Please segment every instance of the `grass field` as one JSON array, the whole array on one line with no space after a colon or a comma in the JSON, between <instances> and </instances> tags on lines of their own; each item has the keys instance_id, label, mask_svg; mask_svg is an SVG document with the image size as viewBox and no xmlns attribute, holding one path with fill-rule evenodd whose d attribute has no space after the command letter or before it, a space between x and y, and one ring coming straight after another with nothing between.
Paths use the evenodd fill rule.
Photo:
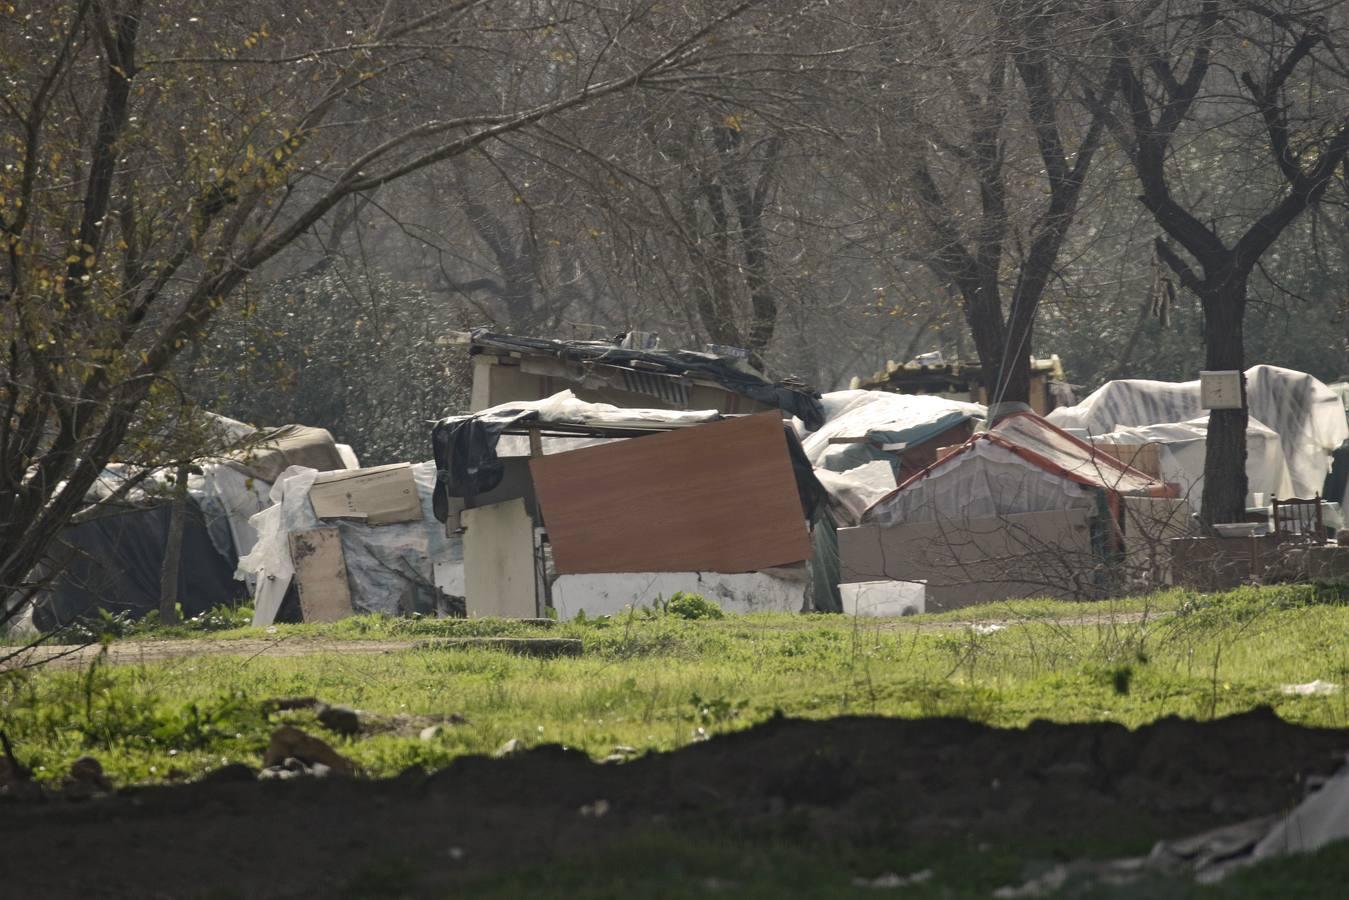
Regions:
<instances>
[{"instance_id":1,"label":"grass field","mask_svg":"<svg viewBox=\"0 0 1349 900\"><path fill-rule=\"evenodd\" d=\"M283 720L316 730L372 775L392 775L411 765L438 767L463 754L491 754L512 738L524 746L559 742L598 757L677 748L715 733L745 727L779 712L798 717L868 714L911 717L946 715L1013 727L1041 718L1067 722L1113 720L1133 727L1169 714L1206 720L1268 704L1289 722L1349 727L1349 698L1342 692L1317 696L1286 695L1281 685L1349 679L1349 607L1313 587L1295 586L1196 596L1176 592L1088 607L1031 601L900 620L851 619L835 616L755 616L689 621L671 615L635 614L547 629L507 622L357 618L325 626L280 626L271 635L251 627L218 631L162 630L160 635L220 640L267 637L281 642L473 635L542 635L581 638L585 651L581 657L539 660L488 650L411 650L395 653L325 653L314 657L193 655L147 665L92 665L75 670L50 668L0 675L0 725L41 778L56 779L78 755L96 755L117 784L190 778L228 762L256 764L271 732ZM264 700L308 695L389 718L391 730L354 739L327 734L306 711L267 714ZM400 716L463 719L422 740L416 728L396 728Z\"/></svg>"},{"instance_id":2,"label":"grass field","mask_svg":"<svg viewBox=\"0 0 1349 900\"><path fill-rule=\"evenodd\" d=\"M266 653L186 655L152 663L52 666L0 674L0 728L39 778L56 783L76 757L93 754L116 785L188 781L232 761L256 767L273 729L288 721L322 737L372 776L390 776L412 767L438 768L468 754L492 754L512 739L523 747L559 743L601 759L671 750L783 714L803 719L855 714L906 717L956 716L1000 726L1021 726L1037 719L1141 725L1170 715L1206 720L1269 705L1288 722L1349 728L1349 697L1342 691L1306 696L1285 693L1283 685L1349 681L1349 607L1340 593L1293 585L1204 596L1174 592L1093 605L1033 601L999 604L940 615L887 620L818 616L755 616L692 620L650 611L547 628L511 622L354 618L329 625L244 628L224 618L125 634L115 640L274 641ZM820 854L790 829L759 835L731 825L699 834L646 831L575 856L492 875L455 893L465 896L555 896L700 896L720 891L739 896L874 896L877 888L852 885L855 877L934 869L933 884L904 887L905 896L988 896L992 887L1017 881L1026 860L1047 854L1030 833L1014 846L834 847ZM1349 851L1336 846L1318 855L1259 867L1214 890L1171 882L1136 884L1115 896L1319 896L1334 892L1349 869ZM540 659L481 649L407 649L396 652L343 651L342 642L501 635L580 638L585 650L579 657ZM311 711L273 712L267 701L308 696L362 710L375 728L348 738L325 730ZM344 896L399 896L421 871L416 860L373 860L352 882ZM1150 838L1133 836L1108 846L1081 846L1073 852L1104 856L1144 851ZM317 655L283 655L287 647L318 640L332 649ZM421 729L437 720L447 723L425 739Z\"/></svg>"}]
</instances>

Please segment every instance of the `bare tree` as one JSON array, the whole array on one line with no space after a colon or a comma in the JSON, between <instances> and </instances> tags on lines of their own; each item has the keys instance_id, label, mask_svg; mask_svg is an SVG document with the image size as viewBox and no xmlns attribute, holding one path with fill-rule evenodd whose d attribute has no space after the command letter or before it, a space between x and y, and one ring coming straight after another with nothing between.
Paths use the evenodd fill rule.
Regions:
<instances>
[{"instance_id":1,"label":"bare tree","mask_svg":"<svg viewBox=\"0 0 1349 900\"><path fill-rule=\"evenodd\" d=\"M1245 321L1250 280L1266 253L1302 213L1320 203L1349 150L1349 105L1345 101L1345 68L1337 45L1345 24L1339 4L1299 0L1231 4L1210 0L1153 0L1102 5L1103 47L1111 59L1109 82L1119 86L1118 103L1098 94L1089 98L1091 108L1104 115L1137 174L1141 200L1163 233L1155 242L1156 251L1184 288L1198 297L1203 312L1206 369L1239 371L1245 367ZM1244 407L1210 412L1201 519L1207 523L1240 521L1247 493L1245 436L1248 418ZM1195 185L1216 166L1223 167L1242 196L1222 203ZM1263 158L1251 158L1250 146L1262 147Z\"/></svg>"},{"instance_id":2,"label":"bare tree","mask_svg":"<svg viewBox=\"0 0 1349 900\"><path fill-rule=\"evenodd\" d=\"M986 0L941 4L918 0L888 6L878 19L863 26L873 35L868 60L853 79L834 79L849 88L839 105L848 118L837 130L851 130L852 165L866 183L872 207L881 212L901 256L924 263L955 294L989 384L991 398L1024 402L1029 399L1029 363L1038 308L1051 284L1105 131L1101 116L1073 101L1080 68L1092 66L1087 55L1073 55L1073 47L1083 47L1091 24L1071 5L1031 0Z\"/></svg>"},{"instance_id":3,"label":"bare tree","mask_svg":"<svg viewBox=\"0 0 1349 900\"><path fill-rule=\"evenodd\" d=\"M228 14L206 0L181 0L165 10L137 0L34 2L7 17L0 38L9 83L0 105L0 138L16 151L0 177L4 293L0 329L7 353L0 388L0 591L17 587L82 504L90 487L164 391L170 366L242 284L346 201L559 115L640 88L672 89L680 80L712 77L708 38L755 1L681 5L642 3L617 13L600 7L463 0L440 3L356 2L317 14L300 4L242 6ZM546 66L551 77L545 95L517 94L466 78L475 61L516 53L515 78L530 85L532 67ZM572 41L577 53L561 71L548 55L517 53L524 38ZM437 95L413 94L411 73L446 73L457 74Z\"/></svg>"}]
</instances>

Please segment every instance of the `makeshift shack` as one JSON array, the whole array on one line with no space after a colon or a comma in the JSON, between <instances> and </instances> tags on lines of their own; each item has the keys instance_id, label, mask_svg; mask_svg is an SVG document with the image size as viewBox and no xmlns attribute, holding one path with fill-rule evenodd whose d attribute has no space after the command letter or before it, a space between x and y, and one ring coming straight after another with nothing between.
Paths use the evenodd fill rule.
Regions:
<instances>
[{"instance_id":1,"label":"makeshift shack","mask_svg":"<svg viewBox=\"0 0 1349 900\"><path fill-rule=\"evenodd\" d=\"M852 389L892 392L911 395L935 395L945 398L980 404L989 404L988 381L980 364L958 361L946 361L941 352L932 352L901 365L889 360L884 369L869 378L853 378ZM1060 406L1073 404L1074 400L1071 387L1067 384L1059 357L1054 355L1045 359L1031 359L1029 404L1036 413L1043 415Z\"/></svg>"},{"instance_id":2,"label":"makeshift shack","mask_svg":"<svg viewBox=\"0 0 1349 900\"><path fill-rule=\"evenodd\" d=\"M866 507L936 460L939 449L964 443L973 433L977 422L987 414L984 406L929 394L900 394L882 391L847 390L822 395L825 424L802 438L802 447L830 498L826 508L812 526L813 551L811 560L814 608L825 611L846 611L849 599L840 592L836 528L857 525ZM879 609L890 608L874 602L865 605ZM906 600L899 608L916 605Z\"/></svg>"},{"instance_id":3,"label":"makeshift shack","mask_svg":"<svg viewBox=\"0 0 1349 900\"><path fill-rule=\"evenodd\" d=\"M1275 366L1259 365L1245 370L1249 416L1277 434L1287 466L1293 496L1309 498L1322 490L1332 454L1349 436L1349 428L1340 399L1330 388L1310 375ZM1077 405L1054 410L1048 417L1055 425L1091 436L1104 435L1125 428L1172 423L1207 422L1207 413L1201 406L1200 381L1176 383L1133 379L1108 382ZM1258 473L1263 481L1277 483L1279 478L1263 470Z\"/></svg>"},{"instance_id":4,"label":"makeshift shack","mask_svg":"<svg viewBox=\"0 0 1349 900\"><path fill-rule=\"evenodd\" d=\"M169 534L170 504L166 502L122 502L101 508L90 519L64 529L46 558L29 576L30 583L45 586L33 597L22 631L53 632L101 613L138 619L160 608L162 570ZM176 593L184 615L191 618L219 606L241 601L246 593L232 580L233 562L217 550L199 505L189 498L186 506Z\"/></svg>"},{"instance_id":5,"label":"makeshift shack","mask_svg":"<svg viewBox=\"0 0 1349 900\"><path fill-rule=\"evenodd\" d=\"M570 390L541 402L507 404L481 413L442 420L432 433L439 476L435 512L463 542L463 575L446 568L443 579L464 586L469 614L535 615L551 605L563 617L612 613L681 589L705 594L734 609L800 610L806 601L808 583L804 562L810 555L807 521L824 494L779 411L725 419L715 411L678 412L583 403ZM530 457L501 457L498 450L509 437L530 446Z\"/></svg>"},{"instance_id":6,"label":"makeshift shack","mask_svg":"<svg viewBox=\"0 0 1349 900\"><path fill-rule=\"evenodd\" d=\"M986 408L980 405L931 395L909 395L870 390L849 390L824 394L821 399L825 420L819 428L802 438L803 450L813 466L836 472L846 472L868 462L882 460L891 464L897 481L905 480L935 462L938 449L963 443L973 434L976 422L986 416Z\"/></svg>"},{"instance_id":7,"label":"makeshift shack","mask_svg":"<svg viewBox=\"0 0 1349 900\"><path fill-rule=\"evenodd\" d=\"M842 583L890 579L927 582L927 609L936 610L1020 596L1096 597L1112 588L1112 565L1124 551L1125 507L1131 502L1172 498L1176 490L1063 431L1025 408L1005 415L876 502L863 515L861 525L837 531Z\"/></svg>"},{"instance_id":8,"label":"makeshift shack","mask_svg":"<svg viewBox=\"0 0 1349 900\"><path fill-rule=\"evenodd\" d=\"M633 408L683 410L710 410L724 414L745 414L778 409L801 419L812 430L822 421L817 394L798 382L770 382L748 365L741 354L636 348L624 335L613 341L558 340L516 336L479 329L453 336L452 341L467 345L473 364L471 411L478 412L510 403L542 400L568 389L579 401Z\"/></svg>"},{"instance_id":9,"label":"makeshift shack","mask_svg":"<svg viewBox=\"0 0 1349 900\"><path fill-rule=\"evenodd\" d=\"M174 469L145 470L120 463L109 464L89 492L78 522L62 532L45 560L29 575L29 584L40 586L19 628L51 631L102 613L138 618L160 608L161 575L168 549L170 508L175 494ZM288 461L302 460L317 467L340 468L356 459L350 448L337 444L326 430L293 425L262 430L221 416L210 415L208 422L222 455L195 460L188 468L185 520L176 594L184 615L191 617L243 599L247 591L233 578L238 559L251 551L257 536L249 520L268 505L271 482Z\"/></svg>"}]
</instances>

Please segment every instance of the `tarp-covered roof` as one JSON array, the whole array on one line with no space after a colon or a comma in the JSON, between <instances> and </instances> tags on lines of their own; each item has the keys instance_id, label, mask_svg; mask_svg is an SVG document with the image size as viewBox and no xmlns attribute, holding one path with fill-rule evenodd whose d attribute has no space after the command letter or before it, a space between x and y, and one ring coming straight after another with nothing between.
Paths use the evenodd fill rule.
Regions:
<instances>
[{"instance_id":1,"label":"tarp-covered roof","mask_svg":"<svg viewBox=\"0 0 1349 900\"><path fill-rule=\"evenodd\" d=\"M867 390L844 390L825 394L822 398L825 420L824 425L802 439L803 450L814 466L842 472L883 456L864 452L866 444L836 443L840 441L861 441L879 439L888 444L920 444L964 421L986 416L986 408L978 404L947 399L932 394L904 394Z\"/></svg>"},{"instance_id":2,"label":"tarp-covered roof","mask_svg":"<svg viewBox=\"0 0 1349 900\"><path fill-rule=\"evenodd\" d=\"M1298 496L1309 497L1321 490L1329 464L1328 455L1349 437L1349 428L1341 400L1335 392L1311 375L1276 366L1258 365L1246 370L1249 415L1278 433L1292 479L1292 489ZM1175 383L1132 379L1108 382L1075 406L1056 409L1047 418L1062 428L1082 428L1094 435L1115 431L1120 426L1138 426L1189 421L1208 416L1200 401L1200 381Z\"/></svg>"},{"instance_id":3,"label":"tarp-covered roof","mask_svg":"<svg viewBox=\"0 0 1349 900\"><path fill-rule=\"evenodd\" d=\"M1030 411L1010 413L997 421L989 431L979 433L872 505L863 520L879 524L995 516L1093 506L1095 492L1102 490L1116 494L1166 496L1171 490L1165 485L1067 433Z\"/></svg>"},{"instance_id":4,"label":"tarp-covered roof","mask_svg":"<svg viewBox=\"0 0 1349 900\"><path fill-rule=\"evenodd\" d=\"M766 406L779 408L802 420L808 429L813 430L821 425L824 419L818 394L801 383L789 381L771 382L739 361L711 354L685 350L641 350L624 348L613 343L600 341L573 341L527 337L496 333L476 328L470 334L470 353L487 352L545 356L586 365L623 368L645 375L658 375L692 378L714 383L728 391L745 396Z\"/></svg>"},{"instance_id":5,"label":"tarp-covered roof","mask_svg":"<svg viewBox=\"0 0 1349 900\"><path fill-rule=\"evenodd\" d=\"M975 435L1000 444L1051 471L1056 471L1082 484L1128 494L1150 494L1163 487L1158 481L1062 430L1043 418L1029 412L1017 412L1002 418L985 435Z\"/></svg>"}]
</instances>

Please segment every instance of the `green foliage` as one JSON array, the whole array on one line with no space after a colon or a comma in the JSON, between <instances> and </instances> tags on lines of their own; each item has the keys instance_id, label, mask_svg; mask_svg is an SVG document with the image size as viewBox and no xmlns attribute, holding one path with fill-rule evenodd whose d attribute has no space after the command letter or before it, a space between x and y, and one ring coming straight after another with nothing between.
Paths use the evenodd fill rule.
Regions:
<instances>
[{"instance_id":1,"label":"green foliage","mask_svg":"<svg viewBox=\"0 0 1349 900\"><path fill-rule=\"evenodd\" d=\"M672 596L664 608L669 615L688 620L719 619L723 617L723 613L720 607L713 601L706 599L701 595L688 592L677 591Z\"/></svg>"},{"instance_id":2,"label":"green foliage","mask_svg":"<svg viewBox=\"0 0 1349 900\"><path fill-rule=\"evenodd\" d=\"M468 408L468 358L436 343L443 335L466 326L455 306L411 283L381 271L336 263L316 273L280 280L251 296L248 303L218 315L208 339L189 361L193 390L220 412L248 422L276 425L292 422L327 428L355 449L364 466L430 458L428 421Z\"/></svg>"},{"instance_id":3,"label":"green foliage","mask_svg":"<svg viewBox=\"0 0 1349 900\"><path fill-rule=\"evenodd\" d=\"M695 693L690 699L690 703L693 708L693 719L702 725L715 725L727 723L739 717L742 712L749 706L749 700L745 698L732 701L722 697L704 699Z\"/></svg>"},{"instance_id":4,"label":"green foliage","mask_svg":"<svg viewBox=\"0 0 1349 900\"><path fill-rule=\"evenodd\" d=\"M184 638L251 627L253 609L250 603L235 606L219 606L173 625L163 625L158 610L152 610L137 619L125 610L114 613L99 608L92 617L76 621L55 635L54 642L70 644L94 643L118 639L155 639ZM179 603L178 609L181 620L182 611Z\"/></svg>"}]
</instances>

